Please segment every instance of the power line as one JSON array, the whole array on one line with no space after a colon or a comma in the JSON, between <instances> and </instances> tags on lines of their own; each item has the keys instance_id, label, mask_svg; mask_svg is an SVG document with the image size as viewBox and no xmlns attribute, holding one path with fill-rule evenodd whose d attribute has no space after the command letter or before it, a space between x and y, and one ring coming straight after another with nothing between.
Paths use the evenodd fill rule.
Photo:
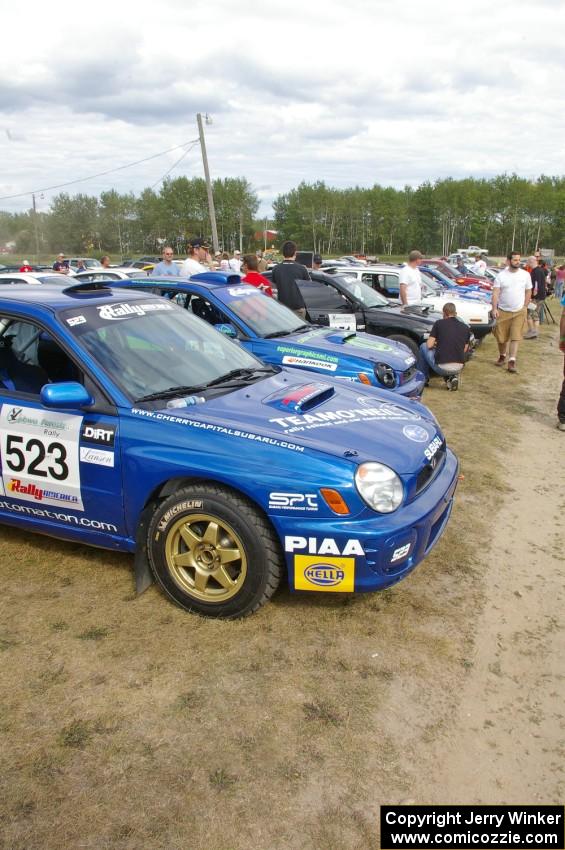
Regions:
<instances>
[{"instance_id":1,"label":"power line","mask_svg":"<svg viewBox=\"0 0 565 850\"><path fill-rule=\"evenodd\" d=\"M200 139L194 139L155 154L133 162L89 176L47 187L36 189L21 193L4 196L0 196L0 201L28 196L32 194L37 194L61 188L83 182L123 170L133 166L141 164L164 155L168 153L190 145L189 151ZM188 151L180 158L182 160Z\"/></svg>"},{"instance_id":2,"label":"power line","mask_svg":"<svg viewBox=\"0 0 565 850\"><path fill-rule=\"evenodd\" d=\"M150 188L153 189L167 177L182 161L194 147L198 140L191 144L191 145L171 167L166 171L164 175L155 182Z\"/></svg>"}]
</instances>

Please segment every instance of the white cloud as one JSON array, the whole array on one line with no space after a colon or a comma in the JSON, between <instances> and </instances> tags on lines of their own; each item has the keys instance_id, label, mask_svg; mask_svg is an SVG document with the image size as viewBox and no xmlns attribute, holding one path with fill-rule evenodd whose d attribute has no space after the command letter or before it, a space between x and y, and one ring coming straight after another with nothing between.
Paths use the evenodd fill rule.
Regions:
<instances>
[{"instance_id":1,"label":"white cloud","mask_svg":"<svg viewBox=\"0 0 565 850\"><path fill-rule=\"evenodd\" d=\"M3 12L4 31L13 35L5 40L0 60L0 153L4 164L0 195L28 193L24 198L0 201L0 209L27 209L32 191L132 162L196 137L195 112L212 112L215 121L206 131L212 176L245 176L257 188L265 211L275 196L305 180L324 180L334 186L385 184L399 186L447 176L488 176L510 170L527 176L562 173L565 126L561 104L563 57L560 34L565 30L565 4L557 1L523 2L472 0L468 3L368 0L259 3L251 0L244 7L232 0L164 0L159 6L101 0L88 15L74 2L58 0L29 12L13 6ZM97 194L107 188L137 192L158 180L179 157L178 150L147 163L67 189ZM197 145L171 176L203 174ZM41 202L45 207L55 192L48 192Z\"/></svg>"}]
</instances>

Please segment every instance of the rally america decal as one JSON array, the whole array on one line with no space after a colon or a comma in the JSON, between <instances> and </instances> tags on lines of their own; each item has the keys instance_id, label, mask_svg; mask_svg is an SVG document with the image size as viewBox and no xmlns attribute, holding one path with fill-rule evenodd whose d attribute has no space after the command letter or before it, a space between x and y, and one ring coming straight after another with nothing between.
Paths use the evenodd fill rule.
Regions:
<instances>
[{"instance_id":1,"label":"rally america decal","mask_svg":"<svg viewBox=\"0 0 565 850\"><path fill-rule=\"evenodd\" d=\"M133 303L105 304L97 307L99 318L108 321L115 321L144 316L149 313L174 310L174 306L170 302L164 301L153 301L144 303Z\"/></svg>"},{"instance_id":2,"label":"rally america decal","mask_svg":"<svg viewBox=\"0 0 565 850\"><path fill-rule=\"evenodd\" d=\"M2 481L5 494L15 499L36 504L63 506L79 511L84 510L81 494L79 452L79 439L83 416L55 412L48 413L40 409L3 403L0 415L0 453L2 461Z\"/></svg>"}]
</instances>

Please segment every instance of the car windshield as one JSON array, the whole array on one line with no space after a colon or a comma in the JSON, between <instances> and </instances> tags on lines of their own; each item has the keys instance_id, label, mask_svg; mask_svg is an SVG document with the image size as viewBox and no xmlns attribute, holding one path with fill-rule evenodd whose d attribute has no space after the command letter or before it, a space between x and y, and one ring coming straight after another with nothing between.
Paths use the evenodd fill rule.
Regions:
<instances>
[{"instance_id":1,"label":"car windshield","mask_svg":"<svg viewBox=\"0 0 565 850\"><path fill-rule=\"evenodd\" d=\"M345 290L366 308L388 306L389 302L386 298L378 293L367 284L361 281L340 274L339 278L334 278L341 283Z\"/></svg>"},{"instance_id":2,"label":"car windshield","mask_svg":"<svg viewBox=\"0 0 565 850\"><path fill-rule=\"evenodd\" d=\"M297 317L293 311L252 287L237 285L216 290L217 297L224 303L245 323L260 337L272 337L291 334L304 327L304 321Z\"/></svg>"},{"instance_id":3,"label":"car windshield","mask_svg":"<svg viewBox=\"0 0 565 850\"><path fill-rule=\"evenodd\" d=\"M231 340L175 304L160 298L131 299L127 301L114 301L101 304L85 304L59 314L65 325L112 380L133 401L150 395L162 393L174 396L169 390L179 388L178 396L187 394L238 370L249 370L254 373L264 368L264 364Z\"/></svg>"},{"instance_id":4,"label":"car windshield","mask_svg":"<svg viewBox=\"0 0 565 850\"><path fill-rule=\"evenodd\" d=\"M421 277L423 282L427 287L429 291L435 294L444 294L444 289L441 284L430 275L420 270ZM425 293L425 287L424 290Z\"/></svg>"}]
</instances>

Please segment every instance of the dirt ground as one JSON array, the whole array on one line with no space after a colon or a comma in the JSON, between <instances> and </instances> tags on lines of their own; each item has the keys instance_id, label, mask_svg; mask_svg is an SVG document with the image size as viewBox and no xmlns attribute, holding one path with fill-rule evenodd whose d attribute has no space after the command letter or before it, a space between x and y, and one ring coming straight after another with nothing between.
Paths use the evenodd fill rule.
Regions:
<instances>
[{"instance_id":1,"label":"dirt ground","mask_svg":"<svg viewBox=\"0 0 565 850\"><path fill-rule=\"evenodd\" d=\"M556 430L555 404L563 370L555 326L543 326L541 340L523 342L517 377L494 368L495 342L487 339L466 371L458 394L445 393L442 382L434 380L424 400L435 412L460 459L462 477L451 522L440 544L410 578L385 593L355 596L278 593L271 603L243 622L208 622L172 607L154 587L138 598L134 596L130 558L6 529L0 530L0 666L0 845L7 850L107 850L378 850L378 805L394 803L560 803L564 793L564 696L563 583L565 538L564 434Z\"/></svg>"}]
</instances>

